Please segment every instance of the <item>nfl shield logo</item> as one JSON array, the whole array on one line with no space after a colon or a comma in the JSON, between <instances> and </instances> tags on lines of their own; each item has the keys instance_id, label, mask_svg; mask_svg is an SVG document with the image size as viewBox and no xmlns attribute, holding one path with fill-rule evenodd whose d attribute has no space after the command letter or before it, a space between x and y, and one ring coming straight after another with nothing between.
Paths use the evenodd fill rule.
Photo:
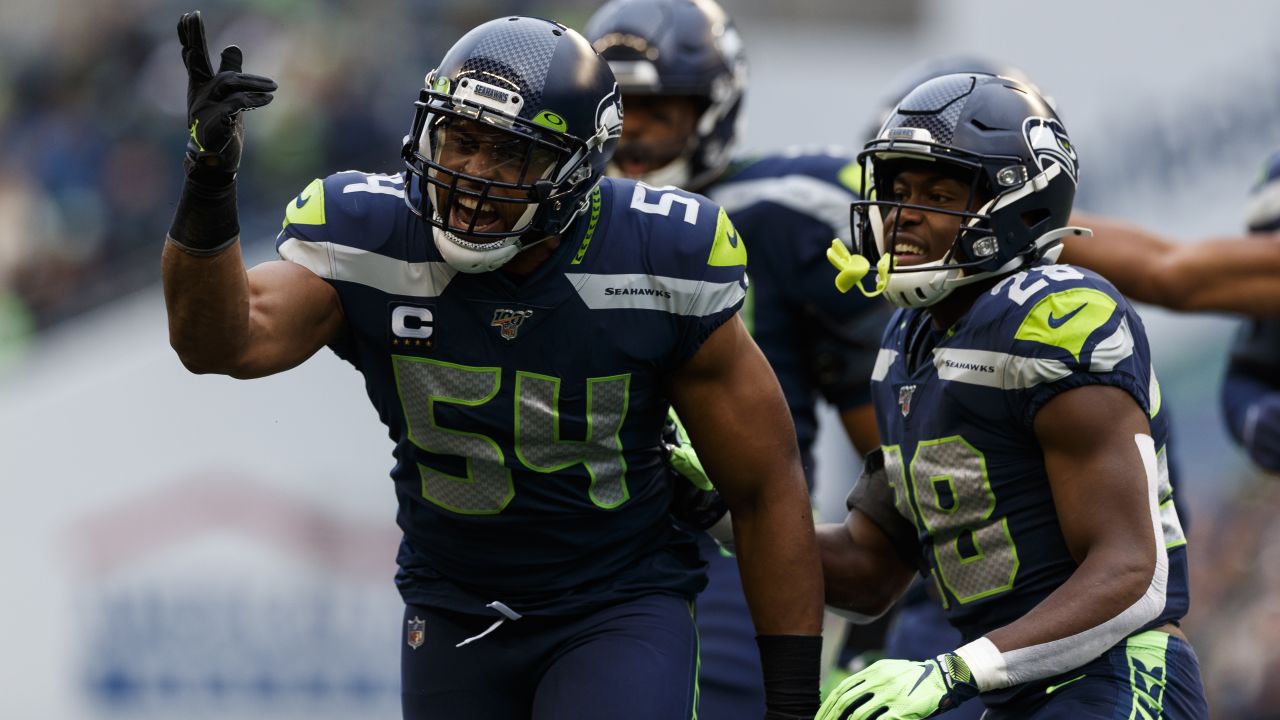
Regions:
<instances>
[{"instance_id":1,"label":"nfl shield logo","mask_svg":"<svg viewBox=\"0 0 1280 720\"><path fill-rule=\"evenodd\" d=\"M410 648L416 650L424 644L425 636L425 621L415 616L413 619L407 621L407 643Z\"/></svg>"},{"instance_id":2,"label":"nfl shield logo","mask_svg":"<svg viewBox=\"0 0 1280 720\"><path fill-rule=\"evenodd\" d=\"M501 336L508 341L516 338L520 326L524 320L533 314L533 310L496 309L490 325L500 328Z\"/></svg>"},{"instance_id":3,"label":"nfl shield logo","mask_svg":"<svg viewBox=\"0 0 1280 720\"><path fill-rule=\"evenodd\" d=\"M901 412L904 418L910 413L910 404L912 396L917 386L915 385L906 385L899 388L899 403Z\"/></svg>"}]
</instances>

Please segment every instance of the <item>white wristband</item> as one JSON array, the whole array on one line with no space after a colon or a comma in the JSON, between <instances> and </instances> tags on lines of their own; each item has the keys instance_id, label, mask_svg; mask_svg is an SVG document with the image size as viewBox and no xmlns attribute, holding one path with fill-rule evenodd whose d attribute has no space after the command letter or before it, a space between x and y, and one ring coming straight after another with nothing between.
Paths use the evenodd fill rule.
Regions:
<instances>
[{"instance_id":1,"label":"white wristband","mask_svg":"<svg viewBox=\"0 0 1280 720\"><path fill-rule=\"evenodd\" d=\"M1005 660L999 649L989 639L984 636L956 649L954 653L964 660L973 675L975 684L981 692L1001 689L1009 686L1009 678Z\"/></svg>"}]
</instances>

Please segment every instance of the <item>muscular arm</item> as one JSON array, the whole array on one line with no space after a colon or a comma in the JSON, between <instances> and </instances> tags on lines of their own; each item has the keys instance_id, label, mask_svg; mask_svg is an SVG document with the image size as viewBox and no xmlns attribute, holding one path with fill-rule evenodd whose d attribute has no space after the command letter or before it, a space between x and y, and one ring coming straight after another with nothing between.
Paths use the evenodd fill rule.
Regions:
<instances>
[{"instance_id":1,"label":"muscular arm","mask_svg":"<svg viewBox=\"0 0 1280 720\"><path fill-rule=\"evenodd\" d=\"M822 579L809 502L790 416L775 376L737 316L714 331L691 360L670 379L667 391L688 432L710 479L715 483L730 510L745 595L759 635L818 635L822 621Z\"/></svg>"},{"instance_id":2,"label":"muscular arm","mask_svg":"<svg viewBox=\"0 0 1280 720\"><path fill-rule=\"evenodd\" d=\"M851 510L842 524L830 523L819 525L816 530L825 584L825 600L828 605L853 612L869 620L884 614L906 589L916 570L901 559L888 535L868 516L855 508Z\"/></svg>"},{"instance_id":3,"label":"muscular arm","mask_svg":"<svg viewBox=\"0 0 1280 720\"><path fill-rule=\"evenodd\" d=\"M203 257L188 253L166 241L162 261L162 273L171 344L184 364L191 372L224 374L239 378L263 377L298 365L338 335L345 321L336 292L329 284L300 265L281 261L265 263L245 272L238 242L215 256Z\"/></svg>"},{"instance_id":4,"label":"muscular arm","mask_svg":"<svg viewBox=\"0 0 1280 720\"><path fill-rule=\"evenodd\" d=\"M867 403L840 412L840 420L848 438L859 454L864 456L880 445L873 404Z\"/></svg>"},{"instance_id":5,"label":"muscular arm","mask_svg":"<svg viewBox=\"0 0 1280 720\"><path fill-rule=\"evenodd\" d=\"M1126 295L1136 300L1182 311L1212 311L1240 313L1255 316L1280 316L1280 244L1273 236L1258 234L1239 237L1219 237L1186 244L1172 241L1132 225L1109 218L1074 212L1070 224L1091 228L1095 232L1092 237L1068 236L1060 261L1089 268L1104 276Z\"/></svg>"},{"instance_id":6,"label":"muscular arm","mask_svg":"<svg viewBox=\"0 0 1280 720\"><path fill-rule=\"evenodd\" d=\"M1033 427L1041 444L1057 515L1068 549L1079 566L1067 581L1021 618L985 636L1004 654L1010 678L999 686L1027 681L1067 670L1089 660L1154 618L1163 609L1163 542L1155 512L1155 456L1146 415L1129 394L1115 387L1092 385L1069 390L1049 401L1036 416ZM990 678L980 678L980 686L990 690Z\"/></svg>"}]
</instances>

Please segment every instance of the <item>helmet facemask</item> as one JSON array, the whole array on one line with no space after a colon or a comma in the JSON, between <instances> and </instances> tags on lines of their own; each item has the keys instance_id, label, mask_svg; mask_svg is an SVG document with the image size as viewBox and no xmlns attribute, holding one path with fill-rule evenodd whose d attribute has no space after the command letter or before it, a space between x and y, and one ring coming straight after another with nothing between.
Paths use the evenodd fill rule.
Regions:
<instances>
[{"instance_id":1,"label":"helmet facemask","mask_svg":"<svg viewBox=\"0 0 1280 720\"><path fill-rule=\"evenodd\" d=\"M518 93L472 79L460 79L453 94L448 79L432 74L420 94L412 133L403 153L410 172L419 179L421 192L415 211L432 226L437 245L450 263L463 272L483 272L498 268L522 249L563 231L577 214L576 208L565 208L566 201L591 174L587 144L574 137L556 132L557 115L545 111L530 121L516 116L522 104Z\"/></svg>"},{"instance_id":2,"label":"helmet facemask","mask_svg":"<svg viewBox=\"0 0 1280 720\"><path fill-rule=\"evenodd\" d=\"M863 187L871 188L867 199L853 203L851 218L858 250L881 274L878 286L894 304L904 307L929 307L949 295L954 288L1016 270L1038 260L1058 237L1049 233L1040 241L1022 245L1000 242L1000 238L1034 233L1035 226L1048 219L1022 205L1037 184L1043 185L1057 177L1059 168L1051 166L1029 183L1023 160L1015 156L979 155L949 146L918 139L889 137L871 142L858 159L863 172ZM957 218L961 222L944 256L927 262L905 265L896 262L901 250L898 241L903 209ZM942 175L953 177L969 187L964 211L895 201L893 182L905 164L936 168ZM1010 222L1021 226L1011 229Z\"/></svg>"}]
</instances>

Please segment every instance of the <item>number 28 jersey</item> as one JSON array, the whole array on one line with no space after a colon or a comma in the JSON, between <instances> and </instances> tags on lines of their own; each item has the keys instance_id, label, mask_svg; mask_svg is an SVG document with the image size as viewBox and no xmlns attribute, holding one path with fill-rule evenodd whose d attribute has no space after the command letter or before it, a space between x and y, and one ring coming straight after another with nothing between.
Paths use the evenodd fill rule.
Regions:
<instances>
[{"instance_id":1,"label":"number 28 jersey","mask_svg":"<svg viewBox=\"0 0 1280 720\"><path fill-rule=\"evenodd\" d=\"M1067 580L1076 568L1063 537L1033 422L1039 409L1060 392L1091 384L1110 385L1127 391L1149 416L1158 469L1155 517L1132 519L1161 528L1168 559L1165 608L1146 628L1177 620L1187 611L1188 597L1185 539L1172 498L1165 448L1168 429L1142 323L1127 301L1103 277L1070 265L1042 265L1008 277L977 299L969 311L946 333L935 331L925 310L898 310L887 328L871 383L888 475L898 511L918 528L922 549L951 621L969 641L1020 618Z\"/></svg>"},{"instance_id":2,"label":"number 28 jersey","mask_svg":"<svg viewBox=\"0 0 1280 720\"><path fill-rule=\"evenodd\" d=\"M281 257L309 268L337 289L348 330L331 348L363 373L368 394L395 443L393 476L399 501L398 522L404 532L397 581L405 601L474 613L496 600L521 613L574 614L649 591L693 596L706 582L692 537L669 522L670 483L659 440L668 406L661 379L689 359L711 332L737 312L745 296L745 251L725 213L700 195L605 178L590 196L590 207L561 238L561 245L533 274L517 281L503 273L459 274L442 260L427 224L406 208L404 177L346 172L313 182L288 207L276 248Z\"/></svg>"}]
</instances>

